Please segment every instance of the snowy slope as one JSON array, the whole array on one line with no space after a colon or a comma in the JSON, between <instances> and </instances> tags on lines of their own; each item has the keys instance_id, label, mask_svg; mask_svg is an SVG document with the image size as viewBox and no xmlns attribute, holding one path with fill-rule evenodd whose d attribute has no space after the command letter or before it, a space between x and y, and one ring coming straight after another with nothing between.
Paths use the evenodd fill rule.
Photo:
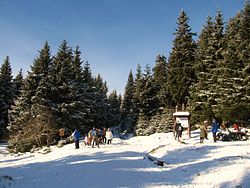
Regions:
<instances>
[{"instance_id":1,"label":"snowy slope","mask_svg":"<svg viewBox=\"0 0 250 188\"><path fill-rule=\"evenodd\" d=\"M197 131L192 133L192 137L190 140L185 134L184 137L186 144L178 143L173 137L172 133L159 133L148 136L133 137L127 140L122 140L115 138L112 145L101 145L100 148L92 148L81 143L79 150L75 150L72 143L61 148L51 147L52 152L47 154L35 153L28 153L20 155L11 155L6 152L4 145L0 146L0 188L4 187L19 188L65 188L86 187L90 188L101 187L107 188L126 187L202 187L250 187L250 141L219 142L213 143L211 137L203 144L199 144L199 132ZM163 167L156 165L145 156L151 151L150 155L166 163Z\"/></svg>"}]
</instances>

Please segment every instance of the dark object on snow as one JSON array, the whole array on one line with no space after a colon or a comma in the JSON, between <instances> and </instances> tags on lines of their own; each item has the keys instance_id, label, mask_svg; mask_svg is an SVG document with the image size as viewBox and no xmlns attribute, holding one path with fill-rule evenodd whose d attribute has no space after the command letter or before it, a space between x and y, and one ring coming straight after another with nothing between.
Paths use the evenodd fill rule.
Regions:
<instances>
[{"instance_id":1,"label":"dark object on snow","mask_svg":"<svg viewBox=\"0 0 250 188\"><path fill-rule=\"evenodd\" d=\"M167 164L163 161L161 161L157 159L157 158L150 155L146 155L144 158L144 160L146 156L150 161L154 162L154 164L156 164L158 166L164 166L164 164Z\"/></svg>"},{"instance_id":2,"label":"dark object on snow","mask_svg":"<svg viewBox=\"0 0 250 188\"><path fill-rule=\"evenodd\" d=\"M159 166L164 166L164 163L166 162L157 160L154 164L157 164Z\"/></svg>"},{"instance_id":3,"label":"dark object on snow","mask_svg":"<svg viewBox=\"0 0 250 188\"><path fill-rule=\"evenodd\" d=\"M233 139L229 137L231 136L230 135L224 134L223 133L221 140L224 141L231 141Z\"/></svg>"},{"instance_id":4,"label":"dark object on snow","mask_svg":"<svg viewBox=\"0 0 250 188\"><path fill-rule=\"evenodd\" d=\"M243 136L244 137L246 141L248 138L247 134L243 134L240 132L233 132L229 130L228 131L227 135L226 133L218 133L217 136L216 136L218 140L225 141L236 141L243 140Z\"/></svg>"}]
</instances>

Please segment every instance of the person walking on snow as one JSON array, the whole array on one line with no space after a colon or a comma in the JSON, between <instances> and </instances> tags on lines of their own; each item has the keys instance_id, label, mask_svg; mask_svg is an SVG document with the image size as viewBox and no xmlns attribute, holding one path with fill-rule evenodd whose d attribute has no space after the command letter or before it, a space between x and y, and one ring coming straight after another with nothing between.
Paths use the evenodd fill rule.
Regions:
<instances>
[{"instance_id":1,"label":"person walking on snow","mask_svg":"<svg viewBox=\"0 0 250 188\"><path fill-rule=\"evenodd\" d=\"M183 142L181 140L182 136L183 128L180 122L178 121L177 121L176 125L176 129L177 133L176 131L178 141L181 142Z\"/></svg>"},{"instance_id":2,"label":"person walking on snow","mask_svg":"<svg viewBox=\"0 0 250 188\"><path fill-rule=\"evenodd\" d=\"M91 133L92 139L92 147L93 149L95 144L99 149L98 137L97 136L97 131L95 127L94 126Z\"/></svg>"},{"instance_id":3,"label":"person walking on snow","mask_svg":"<svg viewBox=\"0 0 250 188\"><path fill-rule=\"evenodd\" d=\"M72 135L74 139L75 145L75 149L79 149L79 143L80 137L80 133L76 128L75 130L72 134Z\"/></svg>"},{"instance_id":4,"label":"person walking on snow","mask_svg":"<svg viewBox=\"0 0 250 188\"><path fill-rule=\"evenodd\" d=\"M88 145L89 145L89 139L87 133L84 138L84 142L85 146Z\"/></svg>"},{"instance_id":5,"label":"person walking on snow","mask_svg":"<svg viewBox=\"0 0 250 188\"><path fill-rule=\"evenodd\" d=\"M107 129L106 134L107 144L111 144L112 138L113 140L113 135L109 127L108 130Z\"/></svg>"},{"instance_id":6,"label":"person walking on snow","mask_svg":"<svg viewBox=\"0 0 250 188\"><path fill-rule=\"evenodd\" d=\"M208 121L204 121L204 124L200 125L200 143L203 143L205 138L206 140L207 138L207 125Z\"/></svg>"},{"instance_id":7,"label":"person walking on snow","mask_svg":"<svg viewBox=\"0 0 250 188\"><path fill-rule=\"evenodd\" d=\"M219 128L219 124L217 123L215 119L213 119L212 124L212 133L214 142L216 142L216 135L217 133Z\"/></svg>"}]
</instances>

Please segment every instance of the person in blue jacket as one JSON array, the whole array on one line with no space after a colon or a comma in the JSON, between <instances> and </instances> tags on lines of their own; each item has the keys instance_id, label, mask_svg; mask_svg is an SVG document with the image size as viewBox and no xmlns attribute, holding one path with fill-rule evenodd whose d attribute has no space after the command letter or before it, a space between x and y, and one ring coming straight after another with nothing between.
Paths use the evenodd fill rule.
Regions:
<instances>
[{"instance_id":1,"label":"person in blue jacket","mask_svg":"<svg viewBox=\"0 0 250 188\"><path fill-rule=\"evenodd\" d=\"M217 123L215 119L213 119L212 124L212 131L211 129L212 133L214 142L216 142L216 135L218 131L219 127L218 121Z\"/></svg>"},{"instance_id":2,"label":"person in blue jacket","mask_svg":"<svg viewBox=\"0 0 250 188\"><path fill-rule=\"evenodd\" d=\"M76 128L75 130L72 134L72 135L74 139L75 145L75 149L79 149L79 143L80 137L80 133Z\"/></svg>"}]
</instances>

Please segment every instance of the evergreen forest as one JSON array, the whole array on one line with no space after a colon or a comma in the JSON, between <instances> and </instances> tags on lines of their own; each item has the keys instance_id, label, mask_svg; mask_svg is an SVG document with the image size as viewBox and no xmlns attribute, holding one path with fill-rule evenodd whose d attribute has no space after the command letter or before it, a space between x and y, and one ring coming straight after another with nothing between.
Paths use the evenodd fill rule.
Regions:
<instances>
[{"instance_id":1,"label":"evergreen forest","mask_svg":"<svg viewBox=\"0 0 250 188\"><path fill-rule=\"evenodd\" d=\"M199 124L205 120L211 121L214 117L220 122L240 122L250 126L250 3L246 2L242 10L229 20L224 21L222 12L218 10L214 18L208 15L199 34L193 31L189 23L189 17L185 11L181 10L178 16L171 50L168 56L162 54L156 55L155 63L152 68L148 63L144 68L138 63L135 73L129 72L123 96L115 91L109 91L105 80L100 74L92 75L91 64L82 57L79 45L72 49L65 39L58 48L56 54L51 54L50 46L47 41L39 51L25 77L22 70L13 78L10 57L6 56L0 68L0 139L7 139L11 145L21 151L29 151L33 145L42 146L51 144L58 139L58 130L63 127L69 135L75 128L85 133L93 127L109 127L118 126L121 133L132 133L138 135L145 135L157 132L166 132L172 125L172 113L177 108L185 107L191 114L191 125ZM168 116L168 121L161 121L164 117Z\"/></svg>"}]
</instances>

